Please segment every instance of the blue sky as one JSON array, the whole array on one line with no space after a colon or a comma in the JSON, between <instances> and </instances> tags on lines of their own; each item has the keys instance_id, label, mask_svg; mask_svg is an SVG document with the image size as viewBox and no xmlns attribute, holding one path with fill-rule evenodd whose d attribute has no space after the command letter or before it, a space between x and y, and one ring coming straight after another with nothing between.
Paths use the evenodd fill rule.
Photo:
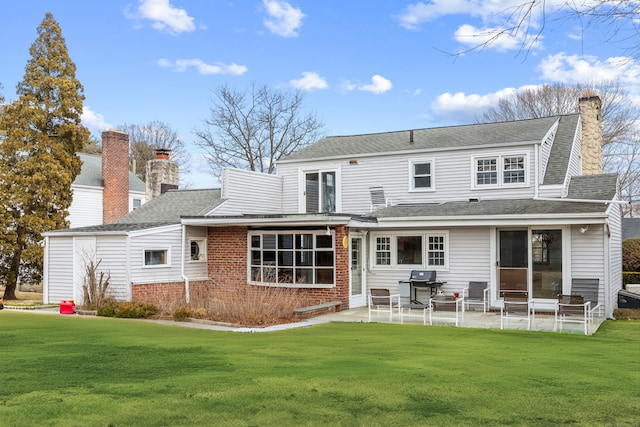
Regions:
<instances>
[{"instance_id":1,"label":"blue sky","mask_svg":"<svg viewBox=\"0 0 640 427\"><path fill-rule=\"evenodd\" d=\"M508 11L525 0L346 1L342 0L115 0L90 2L75 0L23 0L4 3L0 20L0 79L6 99L14 99L16 83L22 79L30 48L37 36L36 28L49 11L60 25L85 93L83 121L95 135L124 123L142 124L156 119L171 125L191 148L191 173L183 178L193 188L219 186L214 176L210 175L201 150L194 145L193 129L202 127L212 105L212 90L224 83L242 91L253 82L283 89L306 90L305 105L324 121L327 135L362 134L476 122L486 108L493 106L500 97L524 87L554 82L573 83L619 78L635 97L639 92L640 66L614 43L605 43L599 28L588 28L586 33L558 7L565 0L547 0L548 15L542 35L524 54L521 50L524 35L500 38L485 49L454 56L449 53L465 51L483 38L475 35L501 24ZM532 26L543 25L539 15L533 15Z\"/></svg>"}]
</instances>

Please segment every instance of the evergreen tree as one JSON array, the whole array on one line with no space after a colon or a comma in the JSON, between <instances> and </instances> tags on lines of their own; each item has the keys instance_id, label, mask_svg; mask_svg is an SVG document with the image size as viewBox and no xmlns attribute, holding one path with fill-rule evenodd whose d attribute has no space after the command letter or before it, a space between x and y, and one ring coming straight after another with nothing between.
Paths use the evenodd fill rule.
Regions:
<instances>
[{"instance_id":1,"label":"evergreen tree","mask_svg":"<svg viewBox=\"0 0 640 427\"><path fill-rule=\"evenodd\" d=\"M81 163L76 153L82 149L89 136L89 131L80 124L84 97L82 84L75 78L76 68L69 56L59 25L48 12L37 30L39 36L30 48L31 57L27 63L23 80L17 86L18 99L4 106L0 119L0 223L2 230L0 238L0 281L5 283L4 299L14 299L18 280L35 281L41 277L43 252L41 244L43 232L66 227L67 210L72 200L71 185L80 171Z\"/></svg>"}]
</instances>

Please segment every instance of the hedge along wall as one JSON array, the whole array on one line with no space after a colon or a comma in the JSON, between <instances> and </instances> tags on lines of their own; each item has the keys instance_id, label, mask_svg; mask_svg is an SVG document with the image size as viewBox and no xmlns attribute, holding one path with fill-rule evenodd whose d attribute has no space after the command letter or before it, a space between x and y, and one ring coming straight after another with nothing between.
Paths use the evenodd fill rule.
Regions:
<instances>
[{"instance_id":1,"label":"hedge along wall","mask_svg":"<svg viewBox=\"0 0 640 427\"><path fill-rule=\"evenodd\" d=\"M247 280L248 259L247 261L248 246L247 239L248 227L210 227L208 231L208 274L212 281L216 297L221 300L232 301L240 289L251 292L264 292L268 287L249 284ZM293 288L300 298L300 306L310 306L332 301L342 301L342 309L348 308L349 300L349 250L342 245L343 238L348 235L348 228L338 225L335 229L335 270L336 282L334 287L328 288Z\"/></svg>"}]
</instances>

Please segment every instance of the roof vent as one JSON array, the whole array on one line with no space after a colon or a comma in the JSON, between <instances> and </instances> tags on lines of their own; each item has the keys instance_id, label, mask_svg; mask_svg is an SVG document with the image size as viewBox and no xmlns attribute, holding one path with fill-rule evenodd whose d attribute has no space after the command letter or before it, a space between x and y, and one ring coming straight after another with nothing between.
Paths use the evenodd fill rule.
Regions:
<instances>
[{"instance_id":1,"label":"roof vent","mask_svg":"<svg viewBox=\"0 0 640 427\"><path fill-rule=\"evenodd\" d=\"M476 203L480 201L480 199L478 198L469 198L469 202L474 202Z\"/></svg>"},{"instance_id":2,"label":"roof vent","mask_svg":"<svg viewBox=\"0 0 640 427\"><path fill-rule=\"evenodd\" d=\"M412 130L410 130L409 141L412 145L414 142L414 131Z\"/></svg>"}]
</instances>

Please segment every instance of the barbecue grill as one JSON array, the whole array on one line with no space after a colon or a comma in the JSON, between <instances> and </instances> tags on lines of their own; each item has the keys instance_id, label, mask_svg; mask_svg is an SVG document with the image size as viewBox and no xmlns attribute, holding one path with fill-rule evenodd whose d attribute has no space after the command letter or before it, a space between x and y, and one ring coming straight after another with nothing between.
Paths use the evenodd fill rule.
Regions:
<instances>
[{"instance_id":1,"label":"barbecue grill","mask_svg":"<svg viewBox=\"0 0 640 427\"><path fill-rule=\"evenodd\" d=\"M436 279L436 271L432 270L412 270L409 279L410 287L410 299L412 304L424 304L417 299L417 288L430 288L430 297L446 282L438 281Z\"/></svg>"}]
</instances>

